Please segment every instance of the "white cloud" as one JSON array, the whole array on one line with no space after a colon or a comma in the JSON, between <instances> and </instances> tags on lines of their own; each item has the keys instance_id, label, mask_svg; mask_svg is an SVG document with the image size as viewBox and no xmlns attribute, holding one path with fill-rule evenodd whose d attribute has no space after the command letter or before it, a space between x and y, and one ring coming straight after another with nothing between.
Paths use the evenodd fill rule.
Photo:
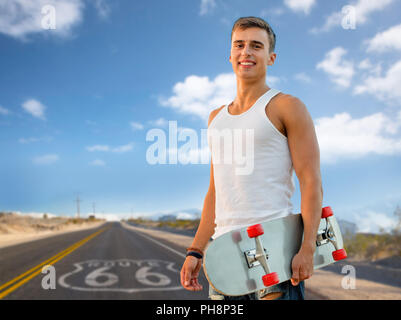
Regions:
<instances>
[{"instance_id":1,"label":"white cloud","mask_svg":"<svg viewBox=\"0 0 401 320\"><path fill-rule=\"evenodd\" d=\"M59 156L56 154L47 154L45 155L36 157L33 159L33 163L39 165L49 165L54 163L58 161L59 160Z\"/></svg>"},{"instance_id":2,"label":"white cloud","mask_svg":"<svg viewBox=\"0 0 401 320\"><path fill-rule=\"evenodd\" d=\"M216 1L214 0L201 0L200 13L200 15L205 15L214 8L215 8L216 4Z\"/></svg>"},{"instance_id":3,"label":"white cloud","mask_svg":"<svg viewBox=\"0 0 401 320\"><path fill-rule=\"evenodd\" d=\"M298 81L306 83L311 83L312 81L311 77L306 74L307 73L302 72L300 73L298 73L294 75L294 79L298 80Z\"/></svg>"},{"instance_id":4,"label":"white cloud","mask_svg":"<svg viewBox=\"0 0 401 320\"><path fill-rule=\"evenodd\" d=\"M31 143L38 142L42 141L49 142L53 140L53 138L49 136L45 136L47 137L37 138L36 137L22 138L18 139L18 142L22 144L27 144Z\"/></svg>"},{"instance_id":5,"label":"white cloud","mask_svg":"<svg viewBox=\"0 0 401 320\"><path fill-rule=\"evenodd\" d=\"M361 73L360 72L361 76L360 78L365 79L370 75L372 75L376 77L380 76L382 72L382 62L377 62L377 64L375 65L371 62L369 58L367 58L363 60L357 65L357 68L366 72Z\"/></svg>"},{"instance_id":6,"label":"white cloud","mask_svg":"<svg viewBox=\"0 0 401 320\"><path fill-rule=\"evenodd\" d=\"M367 45L367 52L384 52L394 50L401 50L401 23L375 35L372 39L364 41Z\"/></svg>"},{"instance_id":7,"label":"white cloud","mask_svg":"<svg viewBox=\"0 0 401 320\"><path fill-rule=\"evenodd\" d=\"M313 34L317 34L322 32L326 32L330 30L335 26L340 26L343 18L343 14L340 10L340 12L335 12L326 18L326 21L325 23L321 28L315 27L309 30Z\"/></svg>"},{"instance_id":8,"label":"white cloud","mask_svg":"<svg viewBox=\"0 0 401 320\"><path fill-rule=\"evenodd\" d=\"M153 126L162 127L166 127L168 125L168 121L166 119L162 118L157 118L159 119L153 120L148 121L149 124Z\"/></svg>"},{"instance_id":9,"label":"white cloud","mask_svg":"<svg viewBox=\"0 0 401 320\"><path fill-rule=\"evenodd\" d=\"M93 166L105 166L106 163L102 160L98 159L93 160L92 162L88 163Z\"/></svg>"},{"instance_id":10,"label":"white cloud","mask_svg":"<svg viewBox=\"0 0 401 320\"><path fill-rule=\"evenodd\" d=\"M110 147L107 145L96 145L92 146L86 147L86 150L90 152L101 151L106 152L110 151Z\"/></svg>"},{"instance_id":11,"label":"white cloud","mask_svg":"<svg viewBox=\"0 0 401 320\"><path fill-rule=\"evenodd\" d=\"M316 1L314 0L284 0L284 4L290 9L293 11L298 12L302 12L305 14L309 14L311 9L314 5Z\"/></svg>"},{"instance_id":12,"label":"white cloud","mask_svg":"<svg viewBox=\"0 0 401 320\"><path fill-rule=\"evenodd\" d=\"M94 0L93 4L96 9L98 14L100 18L105 19L106 19L109 17L111 10L109 4L104 0Z\"/></svg>"},{"instance_id":13,"label":"white cloud","mask_svg":"<svg viewBox=\"0 0 401 320\"><path fill-rule=\"evenodd\" d=\"M128 144L119 146L112 149L111 151L117 153L124 153L132 150L133 148L133 144L131 143Z\"/></svg>"},{"instance_id":14,"label":"white cloud","mask_svg":"<svg viewBox=\"0 0 401 320\"><path fill-rule=\"evenodd\" d=\"M144 127L141 123L135 122L130 122L130 127L131 125L132 130L140 130L144 129Z\"/></svg>"},{"instance_id":15,"label":"white cloud","mask_svg":"<svg viewBox=\"0 0 401 320\"><path fill-rule=\"evenodd\" d=\"M382 113L377 113L360 118L354 119L346 112L334 115L333 117L323 117L315 120L315 127L320 149L322 162L329 163L333 163L341 159L353 159L360 158L369 154L390 155L397 154L401 154L401 110L396 117L387 116Z\"/></svg>"},{"instance_id":16,"label":"white cloud","mask_svg":"<svg viewBox=\"0 0 401 320\"><path fill-rule=\"evenodd\" d=\"M275 86L279 84L280 83L282 79L276 76L267 75L266 78L267 85L268 84L272 86Z\"/></svg>"},{"instance_id":17,"label":"white cloud","mask_svg":"<svg viewBox=\"0 0 401 320\"><path fill-rule=\"evenodd\" d=\"M33 116L40 119L45 120L45 116L44 113L46 108L42 103L37 100L33 99L29 99L22 104L22 108Z\"/></svg>"},{"instance_id":18,"label":"white cloud","mask_svg":"<svg viewBox=\"0 0 401 320\"><path fill-rule=\"evenodd\" d=\"M371 211L363 212L363 214L359 213L354 215L355 221L358 228L358 232L373 233L377 233L381 231L389 232L396 227L397 223L394 217L390 217L384 213L377 212Z\"/></svg>"},{"instance_id":19,"label":"white cloud","mask_svg":"<svg viewBox=\"0 0 401 320\"><path fill-rule=\"evenodd\" d=\"M161 105L171 107L180 113L193 114L203 119L207 120L210 113L213 109L217 108L233 99L236 91L236 82L234 73L219 74L214 80L210 80L207 76L203 77L192 75L185 78L184 82L179 82L174 85L173 89L174 95L167 99L160 99Z\"/></svg>"},{"instance_id":20,"label":"white cloud","mask_svg":"<svg viewBox=\"0 0 401 320\"><path fill-rule=\"evenodd\" d=\"M323 60L317 64L316 68L322 70L328 74L331 80L338 85L342 87L349 87L354 73L354 67L353 62L344 59L343 57L347 52L343 47L337 47L326 53L324 60Z\"/></svg>"},{"instance_id":21,"label":"white cloud","mask_svg":"<svg viewBox=\"0 0 401 320\"><path fill-rule=\"evenodd\" d=\"M97 152L95 151L105 152L124 153L132 150L133 148L133 143L129 143L129 144L118 146L113 148L107 145L98 145L90 146L86 147L86 150L90 152Z\"/></svg>"},{"instance_id":22,"label":"white cloud","mask_svg":"<svg viewBox=\"0 0 401 320\"><path fill-rule=\"evenodd\" d=\"M364 93L374 95L378 99L385 102L390 103L401 103L401 92L400 88L401 78L401 60L399 60L389 68L384 76L379 75L381 74L372 75L365 78L362 82L362 84L356 86L353 91L354 94L362 94Z\"/></svg>"},{"instance_id":23,"label":"white cloud","mask_svg":"<svg viewBox=\"0 0 401 320\"><path fill-rule=\"evenodd\" d=\"M82 12L84 8L84 2L81 0L4 0L0 2L0 32L12 37L23 40L27 39L28 35L40 33L54 34L60 36L69 36L73 27L82 21ZM47 30L42 27L42 20L46 19L48 13L42 14L42 8L47 5L55 7L56 29Z\"/></svg>"},{"instance_id":24,"label":"white cloud","mask_svg":"<svg viewBox=\"0 0 401 320\"><path fill-rule=\"evenodd\" d=\"M355 7L356 14L357 24L364 24L368 21L370 17L374 12L383 10L393 2L393 0L383 0L379 1L365 0L359 0L354 4L350 4Z\"/></svg>"},{"instance_id":25,"label":"white cloud","mask_svg":"<svg viewBox=\"0 0 401 320\"><path fill-rule=\"evenodd\" d=\"M356 28L360 25L367 23L374 12L383 10L391 4L394 0L383 0L379 1L371 0L359 0L349 4L354 8L356 24ZM313 33L317 33L330 31L333 27L340 27L345 15L340 9L340 11L334 12L327 17L325 23L322 27L318 28L314 28L310 30Z\"/></svg>"},{"instance_id":26,"label":"white cloud","mask_svg":"<svg viewBox=\"0 0 401 320\"><path fill-rule=\"evenodd\" d=\"M369 58L367 58L363 60L358 64L358 68L363 70L367 69L371 69L373 66Z\"/></svg>"},{"instance_id":27,"label":"white cloud","mask_svg":"<svg viewBox=\"0 0 401 320\"><path fill-rule=\"evenodd\" d=\"M236 77L235 73L224 73L217 75L212 81L206 76L203 77L194 75L186 77L184 81L176 83L173 88L174 95L168 98L160 98L159 103L163 106L170 107L181 113L196 115L207 122L210 112L215 109L230 102L235 98L236 89ZM274 86L281 82L282 78L274 76L266 75L266 81L269 85Z\"/></svg>"},{"instance_id":28,"label":"white cloud","mask_svg":"<svg viewBox=\"0 0 401 320\"><path fill-rule=\"evenodd\" d=\"M0 114L3 115L9 115L10 113L11 112L7 109L1 106L0 107Z\"/></svg>"}]
</instances>

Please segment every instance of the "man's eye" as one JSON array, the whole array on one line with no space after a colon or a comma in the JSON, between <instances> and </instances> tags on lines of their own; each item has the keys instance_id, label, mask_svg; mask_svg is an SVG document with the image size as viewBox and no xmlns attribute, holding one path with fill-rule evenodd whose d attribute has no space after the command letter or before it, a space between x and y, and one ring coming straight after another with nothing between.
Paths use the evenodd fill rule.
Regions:
<instances>
[{"instance_id":1,"label":"man's eye","mask_svg":"<svg viewBox=\"0 0 401 320\"><path fill-rule=\"evenodd\" d=\"M239 44L235 46L238 47L236 48L243 47L243 45ZM261 46L259 45L254 45L255 48L261 48Z\"/></svg>"}]
</instances>

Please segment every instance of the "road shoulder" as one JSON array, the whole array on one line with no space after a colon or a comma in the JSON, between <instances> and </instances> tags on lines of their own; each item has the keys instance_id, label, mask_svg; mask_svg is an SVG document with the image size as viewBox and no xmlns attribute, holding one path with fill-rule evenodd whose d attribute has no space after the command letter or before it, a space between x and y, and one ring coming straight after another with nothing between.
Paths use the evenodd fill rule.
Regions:
<instances>
[{"instance_id":1,"label":"road shoulder","mask_svg":"<svg viewBox=\"0 0 401 320\"><path fill-rule=\"evenodd\" d=\"M68 233L86 230L97 228L101 226L107 222L106 221L98 222L90 223L79 226L72 226L68 228L62 230L56 231L46 231L35 233L28 233L10 234L0 235L0 248L3 248L15 245L33 241L63 234Z\"/></svg>"}]
</instances>

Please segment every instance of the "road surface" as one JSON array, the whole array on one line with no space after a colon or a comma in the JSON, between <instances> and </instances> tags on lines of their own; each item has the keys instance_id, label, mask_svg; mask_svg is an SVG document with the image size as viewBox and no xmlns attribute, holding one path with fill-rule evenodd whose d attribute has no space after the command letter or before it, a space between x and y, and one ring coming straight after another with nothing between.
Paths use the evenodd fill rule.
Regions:
<instances>
[{"instance_id":1,"label":"road surface","mask_svg":"<svg viewBox=\"0 0 401 320\"><path fill-rule=\"evenodd\" d=\"M205 287L202 292L189 292L181 287L179 274L185 255L185 249L188 245L188 239L171 241L170 233L164 233L164 238L155 237L151 234L138 231L138 229L126 228L119 222L110 222L97 228L73 232L6 247L0 249L0 299L9 300L99 300L103 299L112 300L199 300L208 299L208 283L201 270L199 282ZM305 298L309 300L326 299L308 288L305 293ZM52 267L44 268L47 264Z\"/></svg>"},{"instance_id":2,"label":"road surface","mask_svg":"<svg viewBox=\"0 0 401 320\"><path fill-rule=\"evenodd\" d=\"M204 290L196 293L187 291L181 287L179 274L185 255L185 246L180 246L159 239L155 239L134 230L124 228L119 222L112 222L95 229L70 233L29 242L0 249L0 299L10 300L39 299L43 300L62 299L83 300L87 299L148 300L174 300L207 299L207 281L202 272L200 276L200 281L204 286ZM49 267L42 270L43 266L51 264L54 268Z\"/></svg>"}]
</instances>

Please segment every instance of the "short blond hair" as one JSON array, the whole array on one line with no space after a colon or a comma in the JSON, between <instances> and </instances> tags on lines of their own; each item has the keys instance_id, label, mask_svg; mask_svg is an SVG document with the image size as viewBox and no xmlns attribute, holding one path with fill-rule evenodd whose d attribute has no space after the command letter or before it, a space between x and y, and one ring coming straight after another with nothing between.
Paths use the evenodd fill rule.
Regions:
<instances>
[{"instance_id":1,"label":"short blond hair","mask_svg":"<svg viewBox=\"0 0 401 320\"><path fill-rule=\"evenodd\" d=\"M243 30L245 29L255 27L263 29L267 32L269 41L269 53L274 52L275 48L276 40L276 36L270 25L264 20L262 18L251 16L247 16L249 17L242 17L236 20L233 26L231 34L231 41L234 31L238 28Z\"/></svg>"}]
</instances>

